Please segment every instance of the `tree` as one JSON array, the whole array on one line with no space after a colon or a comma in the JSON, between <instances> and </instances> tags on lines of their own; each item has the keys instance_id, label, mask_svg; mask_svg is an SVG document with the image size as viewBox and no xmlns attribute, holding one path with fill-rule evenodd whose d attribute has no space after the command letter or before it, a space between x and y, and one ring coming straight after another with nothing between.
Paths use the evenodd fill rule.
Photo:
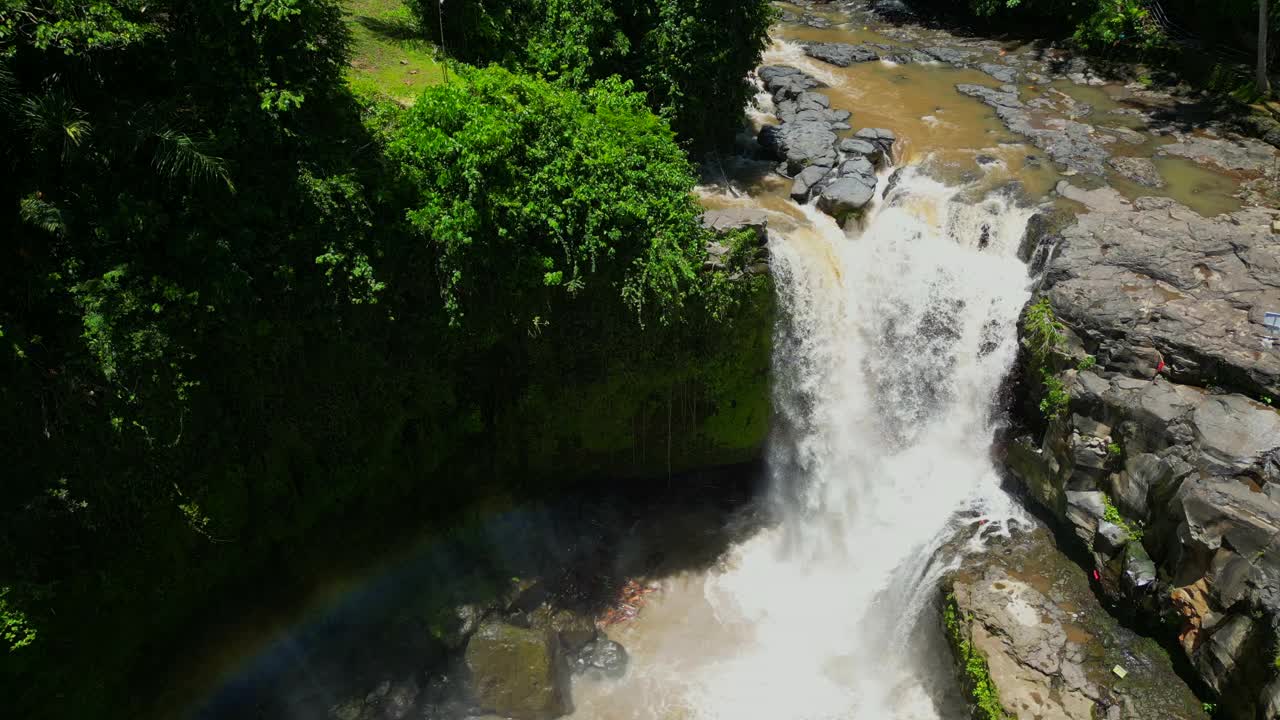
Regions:
<instances>
[{"instance_id":1,"label":"tree","mask_svg":"<svg viewBox=\"0 0 1280 720\"><path fill-rule=\"evenodd\" d=\"M1259 0L1258 42L1257 49L1257 74L1256 83L1258 92L1264 97L1270 96L1271 91L1270 82L1268 74L1268 35L1269 23L1268 0Z\"/></svg>"}]
</instances>

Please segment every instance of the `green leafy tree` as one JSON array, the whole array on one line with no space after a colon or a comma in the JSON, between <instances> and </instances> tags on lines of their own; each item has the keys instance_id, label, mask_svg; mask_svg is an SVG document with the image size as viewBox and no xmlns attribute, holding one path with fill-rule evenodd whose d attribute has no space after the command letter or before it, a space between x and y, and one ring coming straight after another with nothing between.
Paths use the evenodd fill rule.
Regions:
<instances>
[{"instance_id":1,"label":"green leafy tree","mask_svg":"<svg viewBox=\"0 0 1280 720\"><path fill-rule=\"evenodd\" d=\"M764 0L461 0L444 4L444 41L448 50L461 59L478 64L496 62L512 68L524 69L580 89L614 75L633 81L637 90L647 94L651 109L667 115L678 135L700 149L731 143L751 91L745 77L759 62L776 11ZM437 28L439 8L435 0L410 0L423 28Z\"/></svg>"},{"instance_id":2,"label":"green leafy tree","mask_svg":"<svg viewBox=\"0 0 1280 720\"><path fill-rule=\"evenodd\" d=\"M414 195L407 216L415 231L432 246L444 305L453 322L496 333L515 328L534 334L567 302L592 300L604 312L611 306L624 307L641 320L667 321L677 315L692 291L705 253L706 236L698 221L700 209L691 194L694 178L665 121L653 115L626 82L607 80L580 94L498 68L467 72L457 82L427 90L390 134L388 151Z\"/></svg>"}]
</instances>

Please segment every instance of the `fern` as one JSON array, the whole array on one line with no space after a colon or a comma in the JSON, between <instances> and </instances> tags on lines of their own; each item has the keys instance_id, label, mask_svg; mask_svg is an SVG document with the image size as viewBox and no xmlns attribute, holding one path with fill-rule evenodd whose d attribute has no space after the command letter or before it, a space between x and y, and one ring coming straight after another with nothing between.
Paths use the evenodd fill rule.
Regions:
<instances>
[{"instance_id":1,"label":"fern","mask_svg":"<svg viewBox=\"0 0 1280 720\"><path fill-rule=\"evenodd\" d=\"M223 159L210 153L201 142L181 132L167 128L156 132L155 137L158 142L153 159L153 165L157 172L172 181L184 180L191 185L210 182L221 182L230 192L235 193L235 186Z\"/></svg>"},{"instance_id":2,"label":"fern","mask_svg":"<svg viewBox=\"0 0 1280 720\"><path fill-rule=\"evenodd\" d=\"M22 104L22 125L30 132L33 143L48 150L61 146L61 155L64 160L70 156L73 150L86 142L93 128L86 118L86 114L72 103L70 99L60 93L47 93L42 95L27 98Z\"/></svg>"},{"instance_id":3,"label":"fern","mask_svg":"<svg viewBox=\"0 0 1280 720\"><path fill-rule=\"evenodd\" d=\"M51 234L59 236L65 235L66 225L61 209L46 201L38 194L33 194L21 199L19 205L20 216L23 222L43 230Z\"/></svg>"}]
</instances>

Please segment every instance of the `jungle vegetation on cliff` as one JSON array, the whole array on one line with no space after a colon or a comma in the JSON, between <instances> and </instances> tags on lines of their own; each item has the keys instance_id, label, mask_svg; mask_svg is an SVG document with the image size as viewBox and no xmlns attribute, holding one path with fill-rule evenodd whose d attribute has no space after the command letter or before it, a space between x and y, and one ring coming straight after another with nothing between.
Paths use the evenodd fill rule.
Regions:
<instances>
[{"instance_id":1,"label":"jungle vegetation on cliff","mask_svg":"<svg viewBox=\"0 0 1280 720\"><path fill-rule=\"evenodd\" d=\"M448 525L464 508L545 487L550 460L582 449L574 442L533 450L495 428L550 423L529 388L609 384L616 368L671 377L672 366L701 366L730 344L725 310L760 288L703 268L707 238L690 192L695 179L686 151L715 144L740 123L745 74L759 59L771 11L765 2L556 3L449 3L449 23L463 22L458 56L511 69L454 67L449 85L431 87L409 108L346 87L351 34L337 0L0 0L0 122L5 211L0 216L0 423L10 470L0 491L0 661L6 706L19 714L39 704L41 717L138 716L127 686L142 657L163 658L162 639L232 582L304 564L318 528L411 506L417 523ZM648 395L625 396L637 413L648 407ZM652 383L630 382L626 393L652 392ZM520 10L515 26L493 23Z\"/></svg>"}]
</instances>

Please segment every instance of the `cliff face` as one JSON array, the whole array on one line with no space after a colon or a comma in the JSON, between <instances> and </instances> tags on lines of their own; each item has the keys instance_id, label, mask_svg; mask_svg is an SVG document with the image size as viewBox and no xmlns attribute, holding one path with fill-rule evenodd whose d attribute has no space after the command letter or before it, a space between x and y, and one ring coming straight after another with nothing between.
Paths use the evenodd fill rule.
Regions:
<instances>
[{"instance_id":1,"label":"cliff face","mask_svg":"<svg viewBox=\"0 0 1280 720\"><path fill-rule=\"evenodd\" d=\"M1263 324L1266 312L1280 312L1280 241L1272 233L1276 212L1255 208L1207 220L1168 200L1144 198L1130 207L1095 209L1046 242L1057 244L1042 288L1063 328L1060 341L1046 361L1025 357L1026 391L1021 416L1029 430L1008 444L1006 460L1011 475L1089 551L1102 592L1125 608L1166 624L1226 718L1280 718L1280 413L1272 404L1280 386L1280 348ZM1047 419L1034 407L1049 389L1038 380L1045 365L1070 397L1065 404L1046 403Z\"/></svg>"}]
</instances>

